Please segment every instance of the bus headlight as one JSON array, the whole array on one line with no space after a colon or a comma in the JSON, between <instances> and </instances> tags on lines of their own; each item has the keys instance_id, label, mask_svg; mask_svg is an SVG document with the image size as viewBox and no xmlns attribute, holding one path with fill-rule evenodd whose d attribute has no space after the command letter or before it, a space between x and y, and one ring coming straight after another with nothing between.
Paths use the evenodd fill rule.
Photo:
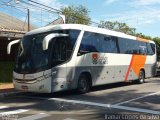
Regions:
<instances>
[{"instance_id":1,"label":"bus headlight","mask_svg":"<svg viewBox=\"0 0 160 120\"><path fill-rule=\"evenodd\" d=\"M40 76L42 77L39 77L35 80L40 81L41 81L45 79L44 76Z\"/></svg>"}]
</instances>

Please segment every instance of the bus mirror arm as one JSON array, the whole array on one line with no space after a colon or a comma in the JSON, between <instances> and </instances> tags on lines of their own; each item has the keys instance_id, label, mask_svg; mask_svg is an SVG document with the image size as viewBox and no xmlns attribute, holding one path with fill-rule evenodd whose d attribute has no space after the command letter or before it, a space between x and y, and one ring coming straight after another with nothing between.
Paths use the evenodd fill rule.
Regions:
<instances>
[{"instance_id":1,"label":"bus mirror arm","mask_svg":"<svg viewBox=\"0 0 160 120\"><path fill-rule=\"evenodd\" d=\"M16 40L15 40L11 42L7 45L7 54L10 54L11 50L11 46L20 42L20 39Z\"/></svg>"},{"instance_id":2,"label":"bus mirror arm","mask_svg":"<svg viewBox=\"0 0 160 120\"><path fill-rule=\"evenodd\" d=\"M68 34L64 34L54 33L55 34L50 34L46 36L43 40L43 44L42 48L43 46L43 50L47 50L48 48L49 43L53 38L60 37L64 37L68 36Z\"/></svg>"}]
</instances>

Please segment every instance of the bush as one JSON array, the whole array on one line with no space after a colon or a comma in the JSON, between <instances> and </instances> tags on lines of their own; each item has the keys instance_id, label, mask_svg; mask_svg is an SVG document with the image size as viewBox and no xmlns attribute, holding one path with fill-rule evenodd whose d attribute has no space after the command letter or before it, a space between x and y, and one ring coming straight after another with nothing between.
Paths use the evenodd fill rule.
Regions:
<instances>
[{"instance_id":1,"label":"bush","mask_svg":"<svg viewBox=\"0 0 160 120\"><path fill-rule=\"evenodd\" d=\"M3 62L5 61L0 61L0 83L11 83L12 81L12 77L13 75L12 76L14 66L14 62L9 61Z\"/></svg>"}]
</instances>

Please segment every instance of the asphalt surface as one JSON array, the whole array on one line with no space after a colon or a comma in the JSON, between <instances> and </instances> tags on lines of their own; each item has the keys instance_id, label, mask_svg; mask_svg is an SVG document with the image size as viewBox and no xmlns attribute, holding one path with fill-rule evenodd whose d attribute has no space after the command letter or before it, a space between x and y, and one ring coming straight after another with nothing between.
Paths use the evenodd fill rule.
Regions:
<instances>
[{"instance_id":1,"label":"asphalt surface","mask_svg":"<svg viewBox=\"0 0 160 120\"><path fill-rule=\"evenodd\" d=\"M146 79L146 83L142 84L131 83L122 83L110 84L96 87L92 88L91 92L84 94L79 94L73 90L71 91L60 92L51 94L45 94L25 93L21 93L14 95L5 97L0 99L0 119L5 120L11 120L15 119L26 120L98 120L102 120L106 119L113 120L133 120L138 119L145 120L149 119L160 120L160 77L156 77L154 78Z\"/></svg>"}]
</instances>

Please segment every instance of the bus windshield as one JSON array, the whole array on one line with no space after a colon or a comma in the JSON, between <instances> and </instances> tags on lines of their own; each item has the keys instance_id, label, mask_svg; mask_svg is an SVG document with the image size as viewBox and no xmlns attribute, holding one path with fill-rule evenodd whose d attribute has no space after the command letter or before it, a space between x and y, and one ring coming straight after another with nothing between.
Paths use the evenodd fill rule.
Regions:
<instances>
[{"instance_id":1,"label":"bus windshield","mask_svg":"<svg viewBox=\"0 0 160 120\"><path fill-rule=\"evenodd\" d=\"M24 36L20 43L19 48L19 50L16 62L15 71L19 73L32 73L41 71L47 69L49 69L49 67L55 66L64 62L70 58L76 41L78 36L78 34L79 32L72 30L63 30L65 31L56 32L58 31L52 32L53 33L63 33L68 34L68 37L61 37L53 38L50 42L47 50L43 50L43 46L42 44L45 37L51 33L44 33L26 36Z\"/></svg>"}]
</instances>

